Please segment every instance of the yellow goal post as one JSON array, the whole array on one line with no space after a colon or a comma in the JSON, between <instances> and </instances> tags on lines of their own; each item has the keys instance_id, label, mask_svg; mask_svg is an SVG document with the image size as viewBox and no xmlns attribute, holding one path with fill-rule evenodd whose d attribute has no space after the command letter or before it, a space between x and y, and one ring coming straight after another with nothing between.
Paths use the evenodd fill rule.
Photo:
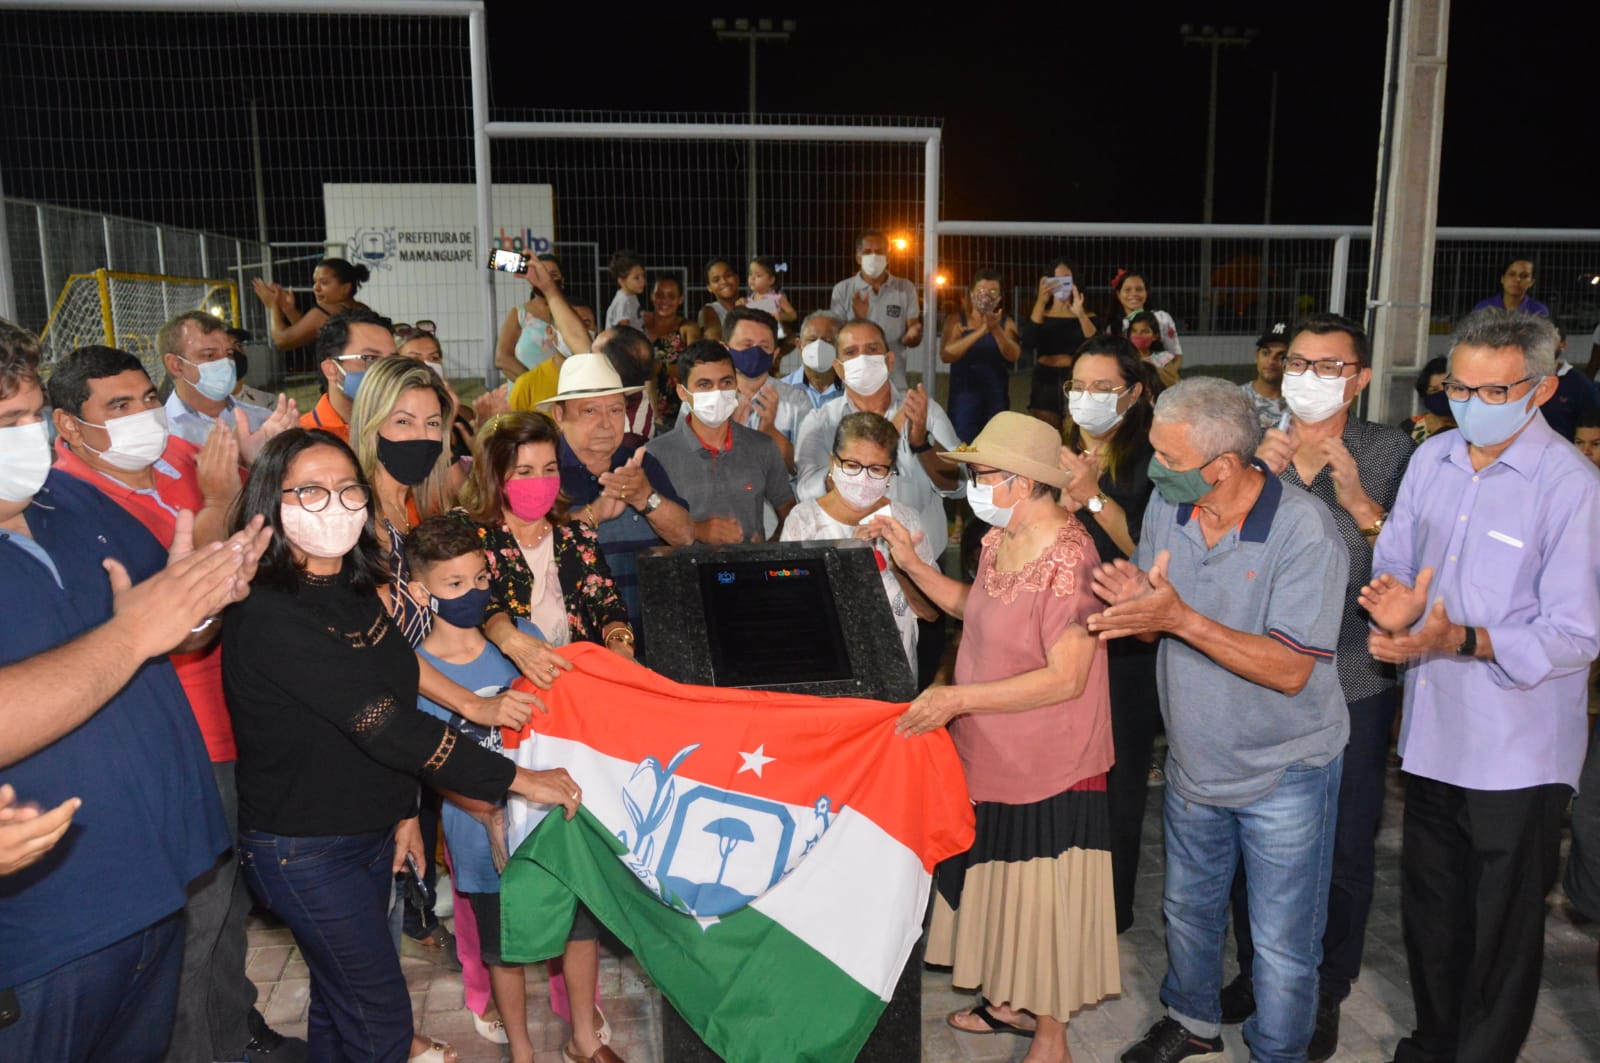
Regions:
<instances>
[{"instance_id":1,"label":"yellow goal post","mask_svg":"<svg viewBox=\"0 0 1600 1063\"><path fill-rule=\"evenodd\" d=\"M209 313L233 327L240 325L239 285L233 280L136 273L100 269L90 273L71 274L65 282L41 334L46 373L56 361L78 347L98 344L116 347L138 356L158 385L165 377L155 346L156 334L164 323L182 312L200 310Z\"/></svg>"}]
</instances>

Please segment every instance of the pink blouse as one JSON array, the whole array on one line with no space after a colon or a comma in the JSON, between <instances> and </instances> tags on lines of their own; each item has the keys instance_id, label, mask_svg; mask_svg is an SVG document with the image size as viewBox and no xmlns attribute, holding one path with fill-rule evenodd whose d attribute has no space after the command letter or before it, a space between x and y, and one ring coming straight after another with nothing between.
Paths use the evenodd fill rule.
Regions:
<instances>
[{"instance_id":1,"label":"pink blouse","mask_svg":"<svg viewBox=\"0 0 1600 1063\"><path fill-rule=\"evenodd\" d=\"M996 572L993 559L1003 533L998 527L985 535L976 580L968 597L955 674L956 684L1003 680L1046 666L1048 650L1069 628L1104 608L1091 589L1091 572L1100 561L1092 541L1076 518L1060 531L1052 546L1018 572ZM970 794L974 800L1026 805L1060 793L1081 781L1106 772L1113 762L1106 649L1098 643L1082 695L1025 711L964 715L951 722L950 729L967 775Z\"/></svg>"}]
</instances>

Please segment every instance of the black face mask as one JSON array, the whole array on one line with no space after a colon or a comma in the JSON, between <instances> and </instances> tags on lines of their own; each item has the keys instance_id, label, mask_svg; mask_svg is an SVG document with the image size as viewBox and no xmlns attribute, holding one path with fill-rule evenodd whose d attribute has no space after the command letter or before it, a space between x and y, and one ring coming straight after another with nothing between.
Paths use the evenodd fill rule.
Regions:
<instances>
[{"instance_id":1,"label":"black face mask","mask_svg":"<svg viewBox=\"0 0 1600 1063\"><path fill-rule=\"evenodd\" d=\"M396 481L407 486L415 486L427 478L443 451L443 443L438 440L421 439L401 441L393 441L379 434L377 456L383 467Z\"/></svg>"},{"instance_id":2,"label":"black face mask","mask_svg":"<svg viewBox=\"0 0 1600 1063\"><path fill-rule=\"evenodd\" d=\"M1425 409L1434 416L1446 418L1451 417L1452 413L1446 392L1442 391L1425 395L1423 401Z\"/></svg>"}]
</instances>

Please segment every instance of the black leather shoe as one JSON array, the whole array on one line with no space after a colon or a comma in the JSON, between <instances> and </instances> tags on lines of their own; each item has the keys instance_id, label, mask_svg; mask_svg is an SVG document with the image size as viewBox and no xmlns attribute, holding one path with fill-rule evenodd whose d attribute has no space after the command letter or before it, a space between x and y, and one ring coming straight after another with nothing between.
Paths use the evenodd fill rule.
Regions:
<instances>
[{"instance_id":1,"label":"black leather shoe","mask_svg":"<svg viewBox=\"0 0 1600 1063\"><path fill-rule=\"evenodd\" d=\"M1332 1057L1337 1050L1340 1018L1340 1002L1331 1000L1325 997L1319 997L1315 1028L1307 1050L1307 1063L1322 1063Z\"/></svg>"},{"instance_id":2,"label":"black leather shoe","mask_svg":"<svg viewBox=\"0 0 1600 1063\"><path fill-rule=\"evenodd\" d=\"M1221 990L1219 997L1221 1014L1220 1022L1225 1025L1233 1025L1245 1022L1256 1010L1252 979L1249 975L1241 974Z\"/></svg>"}]
</instances>

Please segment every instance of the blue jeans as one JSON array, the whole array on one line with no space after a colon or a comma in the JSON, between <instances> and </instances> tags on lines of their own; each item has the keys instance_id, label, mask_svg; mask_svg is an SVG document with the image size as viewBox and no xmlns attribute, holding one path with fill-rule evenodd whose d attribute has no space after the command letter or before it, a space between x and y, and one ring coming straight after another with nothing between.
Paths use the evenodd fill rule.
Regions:
<instances>
[{"instance_id":1,"label":"blue jeans","mask_svg":"<svg viewBox=\"0 0 1600 1063\"><path fill-rule=\"evenodd\" d=\"M1350 735L1344 756L1326 926L1322 940L1324 955L1319 972L1320 997L1331 1002L1343 1002L1360 972L1366 929L1374 892L1376 859L1375 844L1385 796L1388 752L1397 692L1392 688L1371 697L1349 703ZM1254 954L1246 911L1246 887L1242 870L1234 882L1232 905L1240 971L1247 976L1252 975Z\"/></svg>"},{"instance_id":2,"label":"blue jeans","mask_svg":"<svg viewBox=\"0 0 1600 1063\"><path fill-rule=\"evenodd\" d=\"M1275 1063L1304 1060L1314 1024L1342 763L1342 756L1319 768L1290 767L1274 790L1246 807L1227 808L1184 801L1169 785L1165 793L1164 824L1167 861L1164 892L1169 968L1159 994L1171 1017L1202 1037L1219 1034L1224 939L1228 915L1230 886L1241 857L1246 868L1250 923L1255 948L1254 986L1257 1009L1243 1029L1254 1059Z\"/></svg>"},{"instance_id":3,"label":"blue jeans","mask_svg":"<svg viewBox=\"0 0 1600 1063\"><path fill-rule=\"evenodd\" d=\"M69 1063L116 1060L150 1063L161 1058L173 1027L183 949L183 922L180 912L104 948L60 966L16 988L19 1020L0 1031L0 1060L48 1060Z\"/></svg>"},{"instance_id":4,"label":"blue jeans","mask_svg":"<svg viewBox=\"0 0 1600 1063\"><path fill-rule=\"evenodd\" d=\"M312 1062L357 1061L364 1063L403 1063L409 1055L412 1031L411 1001L389 930L387 910L392 890L393 830L347 836L293 837L246 830L240 834L241 857L248 884L265 905L291 929L309 968L311 984L307 1039Z\"/></svg>"}]
</instances>

